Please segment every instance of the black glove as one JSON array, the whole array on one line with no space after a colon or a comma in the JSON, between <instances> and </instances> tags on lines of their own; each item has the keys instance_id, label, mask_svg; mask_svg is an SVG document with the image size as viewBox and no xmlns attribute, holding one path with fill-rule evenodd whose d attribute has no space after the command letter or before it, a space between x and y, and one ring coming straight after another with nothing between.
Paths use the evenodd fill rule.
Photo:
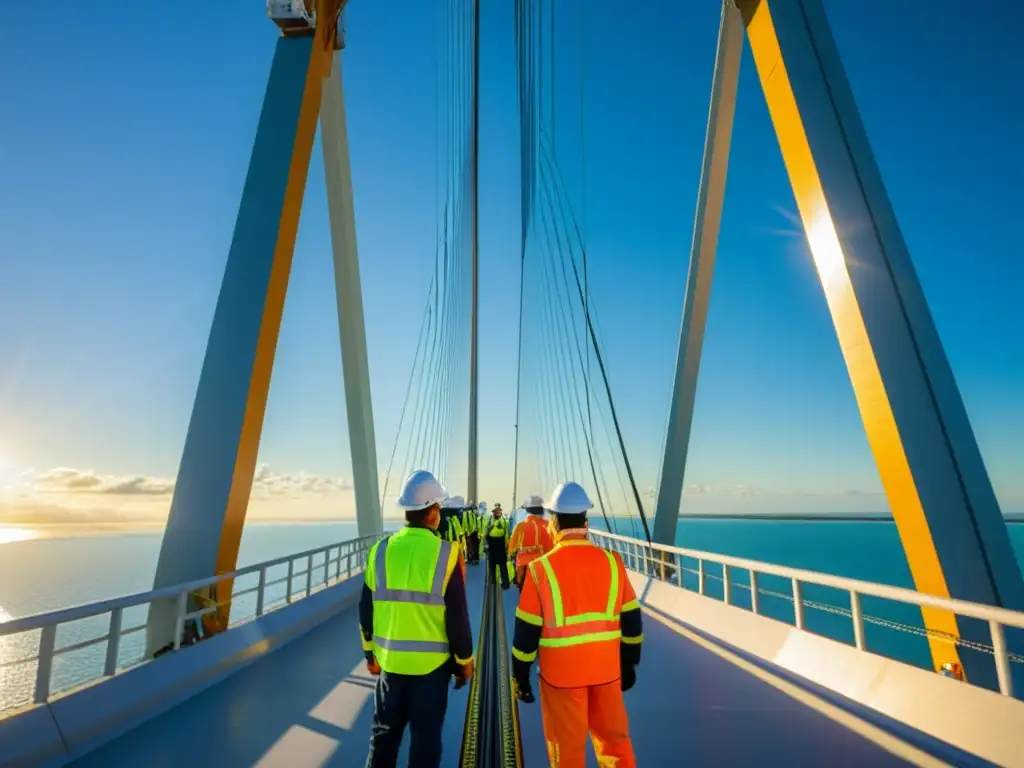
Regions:
<instances>
[{"instance_id":1,"label":"black glove","mask_svg":"<svg viewBox=\"0 0 1024 768\"><path fill-rule=\"evenodd\" d=\"M521 680L513 678L513 691L516 698L520 701L527 704L534 703L535 699L529 679Z\"/></svg>"},{"instance_id":2,"label":"black glove","mask_svg":"<svg viewBox=\"0 0 1024 768\"><path fill-rule=\"evenodd\" d=\"M623 692L628 691L636 684L636 674L635 667L631 666L622 668L621 689Z\"/></svg>"}]
</instances>

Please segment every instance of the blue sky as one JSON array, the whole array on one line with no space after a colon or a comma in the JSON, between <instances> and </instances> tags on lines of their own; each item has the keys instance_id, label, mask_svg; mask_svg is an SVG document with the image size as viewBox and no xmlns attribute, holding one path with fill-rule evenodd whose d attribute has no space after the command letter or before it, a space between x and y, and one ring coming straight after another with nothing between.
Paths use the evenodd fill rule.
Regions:
<instances>
[{"instance_id":1,"label":"blue sky","mask_svg":"<svg viewBox=\"0 0 1024 768\"><path fill-rule=\"evenodd\" d=\"M276 37L260 2L143 4L121 2L40 6L33 15L46 40L7 25L0 32L0 71L19 73L5 82L0 144L0 478L23 506L47 490L47 505L106 510L117 499L166 509L166 480L177 468ZM925 15L908 2L827 0L826 7L876 154L1004 509L1024 512L1024 261L1019 236L1022 106L1010 96L1024 78L1024 66L1013 51L1024 10L1004 4L980 12L973 3L944 0ZM587 197L579 198L579 43L566 32L557 49L558 151L565 159L570 193L585 211L591 284L628 446L643 489L655 485L676 344L718 19L717 3L590 0L586 13L584 127ZM748 51L744 61L723 226L698 399L684 509L885 509L885 505L816 274L795 219L795 207ZM435 100L440 2L353 0L348 18L346 90L378 445L383 470L391 450L432 266L435 227ZM481 120L481 485L485 496L509 501L514 415L519 249L519 160L512 2L484 3ZM322 167L317 148L310 174L261 450L265 482L299 490L308 478L350 478ZM108 490L101 502L75 490Z\"/></svg>"}]
</instances>

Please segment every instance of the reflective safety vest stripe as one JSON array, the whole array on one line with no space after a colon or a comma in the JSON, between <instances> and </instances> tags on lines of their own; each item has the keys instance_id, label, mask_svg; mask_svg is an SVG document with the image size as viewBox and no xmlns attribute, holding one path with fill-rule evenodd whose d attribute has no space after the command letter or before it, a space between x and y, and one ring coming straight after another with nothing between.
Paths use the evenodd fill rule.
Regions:
<instances>
[{"instance_id":1,"label":"reflective safety vest stripe","mask_svg":"<svg viewBox=\"0 0 1024 768\"><path fill-rule=\"evenodd\" d=\"M452 543L440 540L424 529L404 529L398 533L379 542L371 553L365 581L373 594L373 650L379 664L385 671L398 674L421 675L430 673L449 660L449 649L446 626L445 593L450 576L457 562L457 549Z\"/></svg>"},{"instance_id":2,"label":"reflective safety vest stripe","mask_svg":"<svg viewBox=\"0 0 1024 768\"><path fill-rule=\"evenodd\" d=\"M518 567L523 568L553 548L553 541L545 520L538 515L529 515L526 519L518 524L512 534L511 549L517 552L516 557L516 563Z\"/></svg>"},{"instance_id":3,"label":"reflective safety vest stripe","mask_svg":"<svg viewBox=\"0 0 1024 768\"><path fill-rule=\"evenodd\" d=\"M585 544L579 548L588 551L582 560L587 563L586 570L578 570L583 552L573 552L577 547L558 547L551 552L561 555L553 566L551 555L543 556L529 565L530 572L538 588L543 619L539 648L541 672L546 681L557 687L580 687L608 683L620 677L619 647L622 635L620 618L623 592L620 576L621 567L612 553ZM585 604L595 610L568 614L563 597L563 588L575 589L573 604ZM609 574L608 589L602 606L600 597L604 595L604 580L592 571L601 560L606 560ZM560 582L556 571L561 561L565 582ZM601 552L600 560L592 553Z\"/></svg>"},{"instance_id":4,"label":"reflective safety vest stripe","mask_svg":"<svg viewBox=\"0 0 1024 768\"><path fill-rule=\"evenodd\" d=\"M458 542L462 534L462 528L456 517L448 517L445 523L445 532L443 537L446 541L453 542Z\"/></svg>"},{"instance_id":5,"label":"reflective safety vest stripe","mask_svg":"<svg viewBox=\"0 0 1024 768\"><path fill-rule=\"evenodd\" d=\"M550 534L543 519L538 516L530 516L516 528L521 528L521 537L523 545L518 548L519 554L541 554L550 549ZM528 562L536 558L528 558ZM531 543L526 543L528 537Z\"/></svg>"}]
</instances>

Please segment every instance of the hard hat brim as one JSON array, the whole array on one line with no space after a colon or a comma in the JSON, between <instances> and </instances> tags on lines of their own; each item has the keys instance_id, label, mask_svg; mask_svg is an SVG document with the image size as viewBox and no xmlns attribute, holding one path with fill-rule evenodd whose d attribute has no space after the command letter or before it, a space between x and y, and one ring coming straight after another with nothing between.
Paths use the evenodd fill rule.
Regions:
<instances>
[{"instance_id":1,"label":"hard hat brim","mask_svg":"<svg viewBox=\"0 0 1024 768\"><path fill-rule=\"evenodd\" d=\"M396 506L406 512L424 510L436 505L441 507L442 501L441 499L433 499L433 500L419 504L412 505L408 504L397 503Z\"/></svg>"}]
</instances>

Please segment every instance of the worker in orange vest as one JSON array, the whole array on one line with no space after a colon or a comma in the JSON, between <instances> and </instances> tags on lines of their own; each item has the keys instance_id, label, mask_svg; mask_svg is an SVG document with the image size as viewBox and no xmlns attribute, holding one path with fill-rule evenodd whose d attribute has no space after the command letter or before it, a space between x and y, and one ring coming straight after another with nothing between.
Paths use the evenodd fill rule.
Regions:
<instances>
[{"instance_id":1,"label":"worker in orange vest","mask_svg":"<svg viewBox=\"0 0 1024 768\"><path fill-rule=\"evenodd\" d=\"M642 643L642 618L639 604L619 554L600 549L588 540L587 511L593 506L582 486L570 481L556 488L546 507L554 514L555 548L529 564L516 613L512 656L514 686L517 698L526 704L535 701L529 676L532 663L539 658L542 719L550 764L562 768L583 768L586 764L586 743L589 732L599 764L636 768L623 694L635 684Z\"/></svg>"},{"instance_id":2,"label":"worker in orange vest","mask_svg":"<svg viewBox=\"0 0 1024 768\"><path fill-rule=\"evenodd\" d=\"M537 496L528 496L522 505L528 516L516 525L510 540L510 554L514 553L516 560L516 584L521 592L527 568L530 563L550 551L554 545L552 534L544 517L543 500Z\"/></svg>"}]
</instances>

